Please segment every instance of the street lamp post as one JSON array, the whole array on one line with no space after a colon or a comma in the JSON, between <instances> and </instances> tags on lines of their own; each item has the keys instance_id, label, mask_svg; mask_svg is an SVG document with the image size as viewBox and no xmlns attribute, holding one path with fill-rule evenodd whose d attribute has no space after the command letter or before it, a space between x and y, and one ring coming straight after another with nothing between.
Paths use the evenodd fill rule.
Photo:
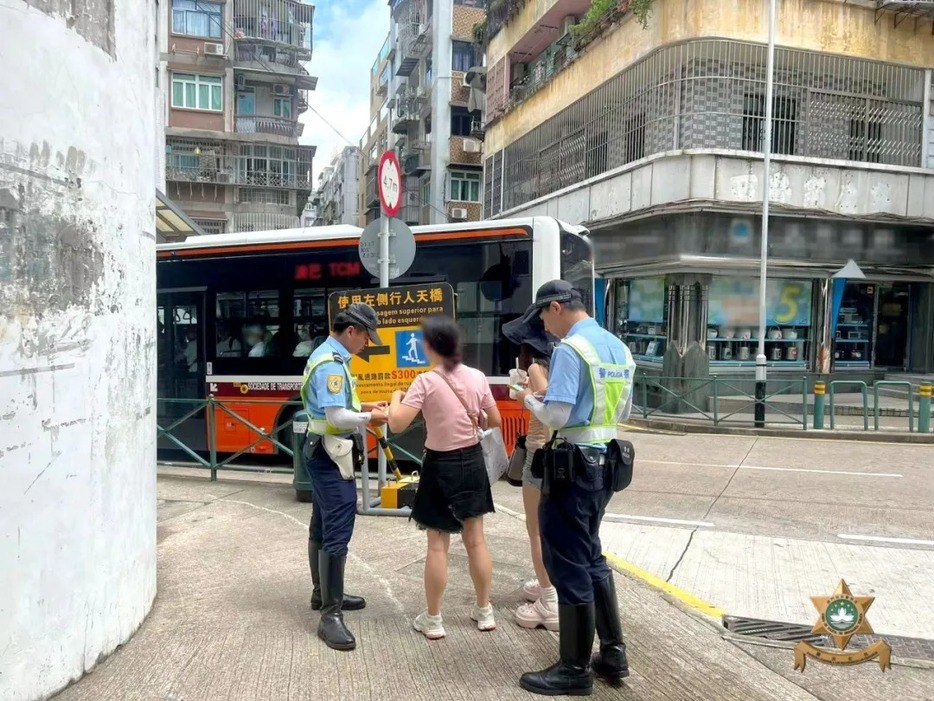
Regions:
<instances>
[{"instance_id":1,"label":"street lamp post","mask_svg":"<svg viewBox=\"0 0 934 701\"><path fill-rule=\"evenodd\" d=\"M767 269L770 195L770 168L772 148L772 126L773 104L776 9L776 0L769 0L768 39L765 113L763 135L764 172L763 177L760 265L758 345L756 360L755 406L754 413L755 427L760 428L765 426L765 407L767 368L767 361L765 350L767 315Z\"/></svg>"}]
</instances>

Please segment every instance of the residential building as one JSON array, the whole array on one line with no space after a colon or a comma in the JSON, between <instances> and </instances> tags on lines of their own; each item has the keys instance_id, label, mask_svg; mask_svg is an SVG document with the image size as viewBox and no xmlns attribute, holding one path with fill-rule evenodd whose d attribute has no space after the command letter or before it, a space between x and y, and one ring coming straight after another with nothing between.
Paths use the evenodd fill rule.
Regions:
<instances>
[{"instance_id":1,"label":"residential building","mask_svg":"<svg viewBox=\"0 0 934 701\"><path fill-rule=\"evenodd\" d=\"M481 109L472 109L471 90L467 83L468 74L477 74L483 57L474 40L475 27L483 25L486 14L482 0L391 0L390 58L392 68L388 101L391 136L389 143L398 153L405 178L403 208L399 216L412 225L481 219L482 143L475 135L482 118Z\"/></svg>"},{"instance_id":2,"label":"residential building","mask_svg":"<svg viewBox=\"0 0 934 701\"><path fill-rule=\"evenodd\" d=\"M316 147L299 145L303 127L297 118L307 109L308 91L315 89L317 80L303 67L312 57L313 5L291 0L170 0L162 4L168 19L166 153L166 193L207 233L239 232L297 227L311 188L312 160Z\"/></svg>"},{"instance_id":3,"label":"residential building","mask_svg":"<svg viewBox=\"0 0 934 701\"><path fill-rule=\"evenodd\" d=\"M376 182L376 173L380 157L389 147L389 113L387 99L391 75L393 70L390 55L390 41L388 35L371 69L370 78L370 123L366 132L361 139L359 148L360 164L360 180L358 188L360 194L359 217L358 225L362 227L380 216L380 206Z\"/></svg>"},{"instance_id":4,"label":"residential building","mask_svg":"<svg viewBox=\"0 0 934 701\"><path fill-rule=\"evenodd\" d=\"M757 354L758 300L763 188L768 187L771 210L768 253L766 353L772 376L800 378L805 372L846 373L848 378L873 380L890 371L931 372L934 368L934 129L932 87L934 2L787 0L778 3L771 126L771 170L766 184L764 164L769 3L755 0L624 0L603 11L583 0L503 0L488 19L484 204L489 217L550 214L591 229L597 269L607 280L609 325L626 341L646 371L680 376L683 354L699 346L712 372L750 374ZM852 258L866 277L835 284L830 278ZM632 11L650 9L644 28Z\"/></svg>"},{"instance_id":5,"label":"residential building","mask_svg":"<svg viewBox=\"0 0 934 701\"><path fill-rule=\"evenodd\" d=\"M335 155L330 165L324 168L319 175L317 188L311 201L317 213L314 225L336 225L341 224L355 226L359 223L359 171L360 159L357 147L347 146Z\"/></svg>"}]
</instances>

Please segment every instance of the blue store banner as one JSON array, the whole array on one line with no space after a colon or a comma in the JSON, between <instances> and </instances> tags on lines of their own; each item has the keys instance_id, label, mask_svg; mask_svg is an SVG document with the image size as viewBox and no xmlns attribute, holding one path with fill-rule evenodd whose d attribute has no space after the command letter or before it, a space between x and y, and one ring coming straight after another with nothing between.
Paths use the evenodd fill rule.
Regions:
<instances>
[{"instance_id":1,"label":"blue store banner","mask_svg":"<svg viewBox=\"0 0 934 701\"><path fill-rule=\"evenodd\" d=\"M732 328L741 327L757 327L759 320L759 280L752 278L715 278L709 287L708 325ZM766 294L767 326L810 326L812 313L812 280L801 280L768 279Z\"/></svg>"}]
</instances>

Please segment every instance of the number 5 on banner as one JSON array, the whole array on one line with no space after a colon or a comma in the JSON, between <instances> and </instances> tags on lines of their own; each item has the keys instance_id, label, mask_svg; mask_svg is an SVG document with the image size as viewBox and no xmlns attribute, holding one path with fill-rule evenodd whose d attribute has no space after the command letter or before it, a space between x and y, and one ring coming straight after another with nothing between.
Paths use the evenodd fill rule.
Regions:
<instances>
[{"instance_id":1,"label":"number 5 on banner","mask_svg":"<svg viewBox=\"0 0 934 701\"><path fill-rule=\"evenodd\" d=\"M799 308L798 298L803 290L801 285L792 283L786 283L783 287L779 303L779 308L776 312L775 317L775 322L781 324L793 322L797 317Z\"/></svg>"}]
</instances>

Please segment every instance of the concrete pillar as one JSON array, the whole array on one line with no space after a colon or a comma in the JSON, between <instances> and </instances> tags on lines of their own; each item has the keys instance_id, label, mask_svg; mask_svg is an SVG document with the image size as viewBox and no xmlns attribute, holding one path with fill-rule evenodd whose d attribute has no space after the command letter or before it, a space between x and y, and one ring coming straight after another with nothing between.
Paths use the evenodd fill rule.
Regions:
<instances>
[{"instance_id":1,"label":"concrete pillar","mask_svg":"<svg viewBox=\"0 0 934 701\"><path fill-rule=\"evenodd\" d=\"M156 53L155 6L167 12L167 3L10 0L0 5L0 247L0 603L0 697L6 701L42 699L81 676L132 635L149 612L156 590L155 399L155 317Z\"/></svg>"},{"instance_id":2,"label":"concrete pillar","mask_svg":"<svg viewBox=\"0 0 934 701\"><path fill-rule=\"evenodd\" d=\"M431 99L432 103L432 124L430 188L430 224L448 223L447 204L448 169L450 152L452 70L452 46L451 37L453 22L453 2L435 2L433 8L432 57L432 72L434 81Z\"/></svg>"}]
</instances>

